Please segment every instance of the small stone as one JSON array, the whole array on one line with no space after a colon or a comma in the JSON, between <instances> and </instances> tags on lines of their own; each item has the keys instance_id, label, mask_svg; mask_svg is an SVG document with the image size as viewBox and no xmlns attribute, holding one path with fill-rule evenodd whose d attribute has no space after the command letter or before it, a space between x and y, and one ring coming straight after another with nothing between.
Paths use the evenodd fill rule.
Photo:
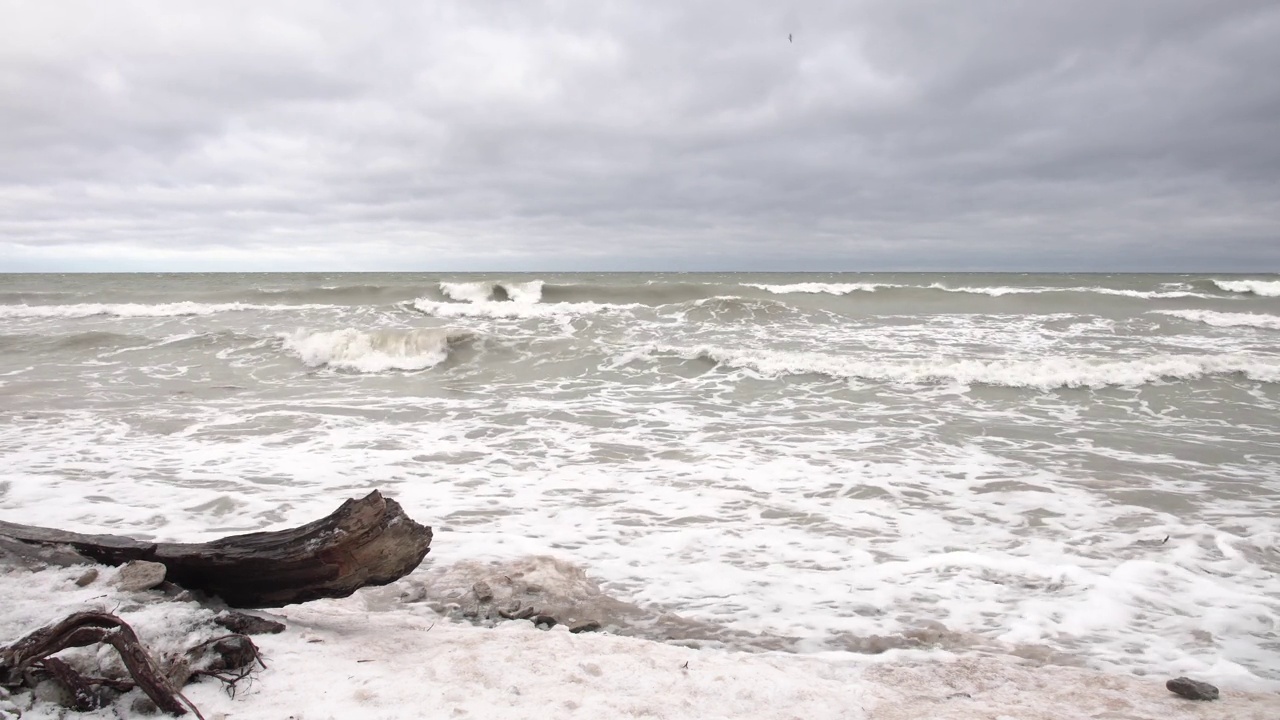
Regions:
<instances>
[{"instance_id":1,"label":"small stone","mask_svg":"<svg viewBox=\"0 0 1280 720\"><path fill-rule=\"evenodd\" d=\"M133 714L147 716L159 713L159 709L153 701L145 695L137 695L130 704L130 708Z\"/></svg>"},{"instance_id":2,"label":"small stone","mask_svg":"<svg viewBox=\"0 0 1280 720\"><path fill-rule=\"evenodd\" d=\"M533 618L533 622L535 626L545 625L548 629L557 625L557 621L553 616L542 614Z\"/></svg>"},{"instance_id":3,"label":"small stone","mask_svg":"<svg viewBox=\"0 0 1280 720\"><path fill-rule=\"evenodd\" d=\"M283 623L249 614L238 612L227 612L215 618L215 623L233 632L247 635L276 634L284 631L286 627Z\"/></svg>"},{"instance_id":4,"label":"small stone","mask_svg":"<svg viewBox=\"0 0 1280 720\"><path fill-rule=\"evenodd\" d=\"M538 614L535 608L529 606L521 608L517 605L515 609L508 611L499 610L499 616L509 620L519 620L531 618Z\"/></svg>"},{"instance_id":5,"label":"small stone","mask_svg":"<svg viewBox=\"0 0 1280 720\"><path fill-rule=\"evenodd\" d=\"M601 623L593 620L576 624L570 627L569 631L575 634L579 633L599 631L602 627Z\"/></svg>"},{"instance_id":6,"label":"small stone","mask_svg":"<svg viewBox=\"0 0 1280 720\"><path fill-rule=\"evenodd\" d=\"M1193 700L1215 700L1219 698L1219 689L1213 685L1184 677L1168 680L1165 688L1178 695Z\"/></svg>"},{"instance_id":7,"label":"small stone","mask_svg":"<svg viewBox=\"0 0 1280 720\"><path fill-rule=\"evenodd\" d=\"M97 568L88 568L75 582L75 584L80 587L84 587L94 582L99 577L99 572Z\"/></svg>"},{"instance_id":8,"label":"small stone","mask_svg":"<svg viewBox=\"0 0 1280 720\"><path fill-rule=\"evenodd\" d=\"M165 581L156 586L156 589L163 593L166 598L175 602L194 602L196 599L194 594L190 591L176 584L169 581Z\"/></svg>"},{"instance_id":9,"label":"small stone","mask_svg":"<svg viewBox=\"0 0 1280 720\"><path fill-rule=\"evenodd\" d=\"M121 591L134 592L148 590L156 587L165 580L166 568L163 564L154 562L134 560L121 567L114 577L113 582Z\"/></svg>"},{"instance_id":10,"label":"small stone","mask_svg":"<svg viewBox=\"0 0 1280 720\"><path fill-rule=\"evenodd\" d=\"M485 581L478 581L473 585L472 589L478 600L482 602L488 602L492 600L494 596L492 589Z\"/></svg>"}]
</instances>

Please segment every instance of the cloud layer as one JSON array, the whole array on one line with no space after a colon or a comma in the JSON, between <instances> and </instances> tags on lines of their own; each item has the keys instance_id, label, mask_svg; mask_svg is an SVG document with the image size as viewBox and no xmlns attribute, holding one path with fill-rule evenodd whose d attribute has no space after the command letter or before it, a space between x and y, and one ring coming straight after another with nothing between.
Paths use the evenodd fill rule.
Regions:
<instances>
[{"instance_id":1,"label":"cloud layer","mask_svg":"<svg viewBox=\"0 0 1280 720\"><path fill-rule=\"evenodd\" d=\"M1 1L0 44L0 270L189 269L1003 269L1280 270L1280 7L1271 2L1176 0L1052 3L901 1L633 3L483 1L418 3L44 3Z\"/></svg>"}]
</instances>

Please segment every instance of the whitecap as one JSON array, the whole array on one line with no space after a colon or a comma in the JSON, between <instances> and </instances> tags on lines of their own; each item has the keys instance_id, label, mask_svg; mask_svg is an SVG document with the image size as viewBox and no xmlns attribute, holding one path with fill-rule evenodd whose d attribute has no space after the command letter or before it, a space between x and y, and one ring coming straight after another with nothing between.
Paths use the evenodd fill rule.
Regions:
<instances>
[{"instance_id":1,"label":"whitecap","mask_svg":"<svg viewBox=\"0 0 1280 720\"><path fill-rule=\"evenodd\" d=\"M1225 280L1213 280L1214 284L1221 289L1228 292L1251 294L1266 297L1280 297L1280 281L1246 280L1229 281Z\"/></svg>"},{"instance_id":2,"label":"whitecap","mask_svg":"<svg viewBox=\"0 0 1280 720\"><path fill-rule=\"evenodd\" d=\"M455 301L473 303L482 303L504 298L516 303L527 304L537 303L541 301L544 282L540 280L522 282L500 281L442 282L438 285L445 296ZM501 298L495 298L499 293Z\"/></svg>"}]
</instances>

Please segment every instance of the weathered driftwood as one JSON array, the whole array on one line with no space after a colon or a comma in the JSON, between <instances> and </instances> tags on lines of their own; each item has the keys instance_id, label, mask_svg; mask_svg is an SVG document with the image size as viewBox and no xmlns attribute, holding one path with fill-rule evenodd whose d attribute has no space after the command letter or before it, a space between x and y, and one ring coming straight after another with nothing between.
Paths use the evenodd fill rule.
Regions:
<instances>
[{"instance_id":1,"label":"weathered driftwood","mask_svg":"<svg viewBox=\"0 0 1280 720\"><path fill-rule=\"evenodd\" d=\"M248 608L276 607L327 597L345 597L363 586L388 584L416 569L429 550L433 531L409 518L399 504L375 491L360 500L349 500L327 517L293 529L231 536L205 543L152 543L114 535L89 535L4 522L0 522L0 538L39 548L68 547L95 561L115 566L136 559L165 564L168 580L183 587L219 596L230 606Z\"/></svg>"}]
</instances>

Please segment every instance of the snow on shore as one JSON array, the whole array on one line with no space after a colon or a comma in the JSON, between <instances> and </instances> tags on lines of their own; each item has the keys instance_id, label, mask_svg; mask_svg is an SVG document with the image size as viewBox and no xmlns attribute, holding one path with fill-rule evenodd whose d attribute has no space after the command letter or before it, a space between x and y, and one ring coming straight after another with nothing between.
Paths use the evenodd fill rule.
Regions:
<instances>
[{"instance_id":1,"label":"snow on shore","mask_svg":"<svg viewBox=\"0 0 1280 720\"><path fill-rule=\"evenodd\" d=\"M1108 720L1218 718L1273 720L1280 717L1280 694L1243 691L1223 682L1221 701L1200 704L1173 696L1163 688L1164 678L1141 678L1054 666L1039 666L1007 657L925 651L892 651L876 656L835 653L804 655L697 649L599 633L570 634L563 626L541 631L527 621L507 622L491 629L453 623L421 604L389 605L364 591L350 598L289 607L269 614L288 623L284 634L255 637L269 666L232 698L211 680L188 686L184 692L208 720L398 718L698 718L904 720L917 718L1055 720L1063 718L1104 718ZM143 641L157 654L189 647L214 632L203 626L213 613L194 604L153 600L157 593L119 594L103 577L83 588L75 585L83 566L39 571L0 570L0 645L76 610L97 608L115 612L135 627ZM68 717L101 718L141 717L130 708L135 691L110 708L77 716L52 705L14 696L25 720Z\"/></svg>"}]
</instances>

